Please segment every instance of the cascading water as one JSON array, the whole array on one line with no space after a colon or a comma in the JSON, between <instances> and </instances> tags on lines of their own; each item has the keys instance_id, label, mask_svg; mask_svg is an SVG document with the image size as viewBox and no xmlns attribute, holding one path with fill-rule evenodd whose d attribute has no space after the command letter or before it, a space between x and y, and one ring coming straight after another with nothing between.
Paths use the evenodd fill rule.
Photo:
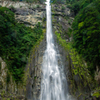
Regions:
<instances>
[{"instance_id":1,"label":"cascading water","mask_svg":"<svg viewBox=\"0 0 100 100\"><path fill-rule=\"evenodd\" d=\"M54 40L52 30L51 15L51 9L50 0L47 0L46 4L47 4L46 8L47 20L47 30L46 35L47 45L44 56L43 61L42 68L43 72L43 76L41 84L41 89L40 100L70 100L69 97L67 90L67 83L66 78L63 72L61 72L60 67L62 66L58 66L58 60L57 53L56 49L54 45Z\"/></svg>"}]
</instances>

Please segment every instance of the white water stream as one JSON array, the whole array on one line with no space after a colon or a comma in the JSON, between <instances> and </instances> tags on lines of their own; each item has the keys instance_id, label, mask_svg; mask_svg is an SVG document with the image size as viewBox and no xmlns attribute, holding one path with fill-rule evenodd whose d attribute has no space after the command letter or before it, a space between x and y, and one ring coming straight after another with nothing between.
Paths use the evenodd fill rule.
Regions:
<instances>
[{"instance_id":1,"label":"white water stream","mask_svg":"<svg viewBox=\"0 0 100 100\"><path fill-rule=\"evenodd\" d=\"M65 78L64 71L63 73L60 69L61 66L58 66L58 60L56 48L55 49L53 34L52 29L51 14L51 9L50 0L47 0L46 5L48 6L46 6L47 22L47 30L46 35L47 45L44 56L43 61L42 68L43 72L43 76L41 84L41 89L40 100L72 100L69 98L68 91L66 77Z\"/></svg>"}]
</instances>

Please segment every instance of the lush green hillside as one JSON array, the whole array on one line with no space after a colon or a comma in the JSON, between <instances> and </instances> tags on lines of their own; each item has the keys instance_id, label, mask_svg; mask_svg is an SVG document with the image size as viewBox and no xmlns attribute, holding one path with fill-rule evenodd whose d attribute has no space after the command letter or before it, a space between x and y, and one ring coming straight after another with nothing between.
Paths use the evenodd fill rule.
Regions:
<instances>
[{"instance_id":1,"label":"lush green hillside","mask_svg":"<svg viewBox=\"0 0 100 100\"><path fill-rule=\"evenodd\" d=\"M68 6L73 12L74 10L75 15L81 10L87 6L94 1L96 0L66 0L66 2ZM68 4L69 4L70 5L68 5Z\"/></svg>"},{"instance_id":2,"label":"lush green hillside","mask_svg":"<svg viewBox=\"0 0 100 100\"><path fill-rule=\"evenodd\" d=\"M88 68L91 73L92 76L94 76L94 71L96 70L96 66L100 66L100 40L99 42L100 38L100 0L80 0L77 2L73 3L70 7L75 13L76 16L74 21L72 25L73 43L73 47L76 48L77 52L81 55L82 55L82 56L87 63L89 67Z\"/></svg>"},{"instance_id":3,"label":"lush green hillside","mask_svg":"<svg viewBox=\"0 0 100 100\"><path fill-rule=\"evenodd\" d=\"M27 61L30 51L32 48L43 34L42 27L39 22L34 28L35 29L32 29L16 22L14 17L14 13L9 10L8 8L2 7L0 9L0 55L4 60L5 62L6 60L7 66L7 67L11 73L13 77L16 82L21 81L24 73L24 69L27 62Z\"/></svg>"}]
</instances>

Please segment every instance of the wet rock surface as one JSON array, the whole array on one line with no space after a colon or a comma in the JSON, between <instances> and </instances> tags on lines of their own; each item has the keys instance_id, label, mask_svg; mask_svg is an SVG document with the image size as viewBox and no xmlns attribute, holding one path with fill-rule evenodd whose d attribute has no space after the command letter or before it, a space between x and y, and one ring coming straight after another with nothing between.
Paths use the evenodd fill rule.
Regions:
<instances>
[{"instance_id":1,"label":"wet rock surface","mask_svg":"<svg viewBox=\"0 0 100 100\"><path fill-rule=\"evenodd\" d=\"M39 47L36 47L34 53L32 52L30 64L29 62L29 65L26 66L29 68L30 77L29 75L28 77L26 88L26 92L27 90L26 94L26 98L29 100L32 100L30 99L34 100L38 100L40 97L41 84L42 70L42 65L44 52L46 48L46 42L44 37L44 40L40 43Z\"/></svg>"},{"instance_id":2,"label":"wet rock surface","mask_svg":"<svg viewBox=\"0 0 100 100\"><path fill-rule=\"evenodd\" d=\"M37 98L39 98L41 86L41 66L43 58L43 54L45 49L46 44L44 39L38 46L39 47L35 46L37 47L30 53L32 54L29 59L31 59L30 60L25 69L25 80L24 78L22 79L26 82L23 84L24 83L19 83L17 86L16 84L13 80L10 74L10 80L9 84L6 83L7 73L6 63L0 57L0 98L1 98L0 100L6 99L17 100L15 99L22 100L33 100L34 97L37 100ZM27 26L32 28L39 22L43 24L42 22L43 18L45 18L46 17L45 6L44 4L30 4L23 2L19 2L5 1L1 1L0 4L1 5L4 7L8 7L9 9L15 13L15 17L18 22L21 23L22 23ZM45 28L45 25L43 25L44 27L42 28ZM27 79L27 83L26 81Z\"/></svg>"},{"instance_id":3,"label":"wet rock surface","mask_svg":"<svg viewBox=\"0 0 100 100\"><path fill-rule=\"evenodd\" d=\"M74 75L72 71L73 68L74 70L74 65L73 65L70 53L70 51L65 51L65 49L60 45L59 41L55 41L58 42L58 47L60 56L62 60L62 62L64 66L64 72L65 72L69 87L69 93L75 97L73 98L77 98L77 100L99 100L99 97L96 97L92 95L95 93L95 95L99 93L98 91L91 91L91 89L92 85L90 88L90 84L85 85L84 82L87 81L83 78L82 77L80 78L79 74ZM66 8L63 8L63 12L60 4L60 6L53 5L54 8L52 10L53 14L52 12L53 18L52 16L53 30L54 34L55 32L59 33L63 40L64 39L65 39L67 44L68 43L72 40L72 37L69 37L68 32L69 31L68 28L71 28L72 23L74 19L73 11L72 13L69 8L69 11L68 8L64 7ZM98 81L99 83L99 71L96 76L96 78ZM58 61L60 65L61 63L60 59L59 61ZM57 40L56 38L55 40Z\"/></svg>"},{"instance_id":4,"label":"wet rock surface","mask_svg":"<svg viewBox=\"0 0 100 100\"><path fill-rule=\"evenodd\" d=\"M45 37L44 39L40 44L39 46L35 48L35 50L31 52L30 61L27 65L26 67L26 71L29 70L29 74L27 76L27 82L26 86L23 86L18 89L17 87L16 89L16 85L12 80L9 85L9 86L7 86L6 82L7 72L6 65L4 61L0 58L0 66L1 64L0 71L0 100L2 100L2 97L3 91L7 90L8 91L13 94L9 97L6 96L8 95L4 95L5 98L14 98L11 100L15 100L16 97L19 100L39 100L40 96L41 86L42 68L41 67L43 59L43 55L46 48L46 42ZM15 14L16 20L20 23L22 23L33 28L38 22L42 22L43 18L47 17L46 16L45 7L45 5L41 4L29 4L21 2L16 2L6 1L2 2L1 0L0 5L5 6L11 9ZM71 84L70 80L74 80L75 88L78 88L78 85L83 82L79 77L78 75L74 75L73 77L71 71L70 73L71 67L74 68L72 64L72 62L69 53L65 51L63 47L57 43L57 40L55 35L54 35L56 47L57 50L59 50L58 57L59 58L58 61L59 67L63 62L63 67L60 69L63 69L65 73L67 79L70 86L70 90L69 88L70 94L73 94L73 91L75 91L74 94L77 98L79 100L100 100L100 98L92 97L92 94L91 94L88 86L81 90L81 95L80 93L77 89L75 90L73 90L73 85L72 87ZM53 24L53 32L57 31L58 32L61 34L61 37L66 39L66 42L72 41L66 33L68 32L68 28L70 28L72 23L74 19L74 13L70 11L71 10L64 5L52 5L52 14L54 17L52 18ZM99 78L99 74L98 73L97 80L99 81L98 76ZM14 8L11 7L13 6ZM52 81L52 76L51 79ZM6 87L10 87L8 88ZM85 89L85 93L84 91ZM96 92L98 92L97 90Z\"/></svg>"}]
</instances>

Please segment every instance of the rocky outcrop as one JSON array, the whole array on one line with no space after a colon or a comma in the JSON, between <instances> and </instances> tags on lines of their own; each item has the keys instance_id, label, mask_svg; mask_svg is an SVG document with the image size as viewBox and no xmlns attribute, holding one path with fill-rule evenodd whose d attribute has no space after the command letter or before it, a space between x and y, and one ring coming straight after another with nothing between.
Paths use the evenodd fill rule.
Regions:
<instances>
[{"instance_id":1,"label":"rocky outcrop","mask_svg":"<svg viewBox=\"0 0 100 100\"><path fill-rule=\"evenodd\" d=\"M69 34L67 34L69 30L67 29L71 28L71 25L74 19L73 15L74 17L74 13L70 11L70 9L65 6L67 5L62 5L64 4L60 5L52 5L52 9L53 15L52 20L54 31L58 32L59 33L60 33L62 38L66 39L67 42L71 40L71 38L67 35Z\"/></svg>"},{"instance_id":2,"label":"rocky outcrop","mask_svg":"<svg viewBox=\"0 0 100 100\"><path fill-rule=\"evenodd\" d=\"M12 81L12 83L9 83L9 89L10 87L12 91L8 90L12 95L12 96L16 95L16 97L17 99L19 95L19 98L23 97L22 99L18 99L20 100L25 99L25 96L27 100L39 100L40 96L41 84L42 71L41 69L43 58L44 51L46 47L46 45L45 38L40 44L40 45L31 51L31 55L29 59L29 61L25 69L26 74L25 75L25 81L24 85L19 84L18 86ZM33 28L38 22L42 22L43 18L45 18L46 17L45 12L45 5L35 4L29 4L21 2L16 2L3 1L5 2L0 2L0 5L8 7L11 10L15 13L15 17L18 22L21 23L26 24L24 25L29 26ZM53 24L54 30L58 31L60 32L59 28L65 32L65 34L68 30L68 26L69 28L71 23L72 23L73 19L71 15L70 9L66 8L66 6L64 5L52 5L53 11L52 15L54 15L53 19ZM59 49L58 59L59 61L59 65L63 63L65 64L63 65L66 66L70 65L69 64L69 62L65 55L67 55L65 51L59 46L56 48ZM66 69L65 68L66 77L68 77L66 72L68 69L69 68L65 67ZM67 16L70 21L66 20ZM60 26L59 27L59 22L62 25ZM57 40L55 35L55 40ZM13 79L9 80L11 81ZM55 22L57 21L58 23ZM68 35L67 38L68 40ZM63 62L67 62L65 63ZM2 84L1 82L0 84ZM60 28L61 27L63 28ZM61 33L62 35L62 32ZM62 59L64 60L61 60ZM5 88L5 85L4 86ZM1 87L2 89L2 86Z\"/></svg>"},{"instance_id":3,"label":"rocky outcrop","mask_svg":"<svg viewBox=\"0 0 100 100\"><path fill-rule=\"evenodd\" d=\"M23 83L20 83L16 84L12 77L12 76L8 70L7 67L6 62L4 62L4 61L0 56L0 100L5 100L9 99L10 100L11 98L15 100L16 99L20 100L24 100L25 98L26 86L23 84L27 83L24 81L22 81L26 83L21 84Z\"/></svg>"},{"instance_id":4,"label":"rocky outcrop","mask_svg":"<svg viewBox=\"0 0 100 100\"><path fill-rule=\"evenodd\" d=\"M41 85L40 86L41 80L41 67L43 55L45 48L46 44L44 39L43 41L38 43L35 48L34 47L32 52L31 50L31 55L25 69L25 74L23 79L23 83L20 83L16 84L12 77L10 71L9 73L5 62L0 57L0 100L6 99L17 100L15 99L22 100L33 100L33 98L37 100L39 97ZM42 28L45 28L45 26L43 22L43 18L44 20L46 16L45 8L45 5L43 4L30 4L23 2L18 2L6 1L2 1L1 0L0 5L4 7L8 7L9 9L15 13L15 17L18 22L21 23L22 23L27 26L33 28L39 21L44 27Z\"/></svg>"},{"instance_id":5,"label":"rocky outcrop","mask_svg":"<svg viewBox=\"0 0 100 100\"><path fill-rule=\"evenodd\" d=\"M6 1L2 1L1 3L0 1L0 5L4 7L7 7L15 13L15 16L16 20L20 23L22 23L27 26L33 28L38 22L42 23L44 17L45 19L46 15L45 10L46 12L45 5L43 4L30 4L23 2L18 2Z\"/></svg>"},{"instance_id":6,"label":"rocky outcrop","mask_svg":"<svg viewBox=\"0 0 100 100\"><path fill-rule=\"evenodd\" d=\"M15 11L16 15L17 16L15 16L17 21L20 23L24 23L23 24L32 28L39 22L42 23L42 21L45 16L45 11L42 11L40 12L37 10L34 11L29 9L25 10L26 9L16 9L16 13ZM29 12L30 12L30 13L29 14Z\"/></svg>"},{"instance_id":7,"label":"rocky outcrop","mask_svg":"<svg viewBox=\"0 0 100 100\"><path fill-rule=\"evenodd\" d=\"M10 98L22 100L28 99L26 100L39 100L40 96L41 84L42 71L42 67L43 55L46 48L46 42L44 37L44 40L33 49L30 54L31 54L28 62L25 69L25 78L22 80L25 80L23 85L22 83L16 84L13 80L10 73L8 71L6 67L6 63L0 58L0 93L1 98L7 99ZM70 94L74 94L77 98L79 100L96 100L96 98L91 95L90 89L88 85L84 86L84 78L80 78L79 74L74 75L72 71L73 68L74 70L74 65L73 65L70 53L64 50L64 48L60 45L59 44L56 48L57 50L59 49L58 57L58 61L59 65L63 63L63 67L65 67L60 69L63 69L66 75L67 81L68 79L69 89ZM41 23L46 16L45 9L45 5L41 4L29 4L21 2L17 2L5 1L4 2L0 2L0 5L8 7L11 10L15 13L15 17L18 22L21 23L25 24L25 25L33 28L39 21ZM66 40L66 44L67 43L71 41L71 39L67 33L69 32L68 28L71 28L71 25L74 19L74 13L70 11L70 9L66 7L67 6L63 4L61 5L52 5L52 12L53 18L52 16L53 26L53 30L54 34L56 32L60 33L61 37ZM55 35L54 38L55 36L55 45L57 44L57 40ZM99 81L99 73L97 76L97 80ZM6 81L9 80L9 82ZM73 85L72 83L73 81Z\"/></svg>"},{"instance_id":8,"label":"rocky outcrop","mask_svg":"<svg viewBox=\"0 0 100 100\"><path fill-rule=\"evenodd\" d=\"M0 90L2 90L5 86L6 85L6 81L7 73L6 64L2 59L0 56ZM5 89L6 89L7 88L5 88Z\"/></svg>"},{"instance_id":9,"label":"rocky outcrop","mask_svg":"<svg viewBox=\"0 0 100 100\"><path fill-rule=\"evenodd\" d=\"M44 37L44 40L36 47L35 48L31 53L31 55L29 59L30 59L29 63L28 63L26 68L29 68L29 75L27 80L26 91L26 96L27 100L39 100L40 97L41 83L42 67L42 64L44 52L46 48L46 42Z\"/></svg>"},{"instance_id":10,"label":"rocky outcrop","mask_svg":"<svg viewBox=\"0 0 100 100\"><path fill-rule=\"evenodd\" d=\"M19 100L39 100L40 97L41 83L42 67L43 55L46 48L46 42L44 37L43 41L41 38L41 41L37 44L33 50L32 49L29 57L28 62L25 68L25 74L23 78L23 83L20 83L16 84L12 77L12 76L8 70L6 64L2 59L1 57L0 60L0 100L8 100L6 99L13 100L11 99L16 100L16 99Z\"/></svg>"},{"instance_id":11,"label":"rocky outcrop","mask_svg":"<svg viewBox=\"0 0 100 100\"><path fill-rule=\"evenodd\" d=\"M96 82L93 82L91 77L87 69L87 65L85 61L81 58L80 58L79 62L75 60L79 60L74 57L78 55L78 54L72 50L72 47L69 51L69 48L65 44L70 44L68 43L72 40L72 36L69 33L69 27L71 30L72 21L73 23L74 17L73 12L70 11L70 9L66 8L67 7L63 5L63 9L61 5L53 5L54 8L52 8L53 14L52 12L53 16L52 20L53 26L53 31L54 33L58 33L59 37L61 36L62 39L67 40L62 43L65 43L62 47L61 43L62 45L61 41L59 42L58 40L59 47L58 45L59 52L60 50L61 59L63 59L64 69L68 83L69 87L69 90L70 94L77 98L77 100L99 100L99 94L100 96L99 89L96 89L96 91L93 90L94 86L95 86ZM95 77L99 84L99 72L100 74L99 70L96 74L96 77ZM75 73L76 70L74 69L78 69L79 71ZM66 50L64 46L64 45L66 46ZM76 65L75 63L76 61ZM79 64L80 63L82 64Z\"/></svg>"},{"instance_id":12,"label":"rocky outcrop","mask_svg":"<svg viewBox=\"0 0 100 100\"><path fill-rule=\"evenodd\" d=\"M52 15L56 16L60 16L64 17L69 16L70 17L74 17L74 12L70 12L72 11L68 8L67 8L65 4L58 4L60 5L53 4L52 7Z\"/></svg>"},{"instance_id":13,"label":"rocky outcrop","mask_svg":"<svg viewBox=\"0 0 100 100\"><path fill-rule=\"evenodd\" d=\"M15 17L18 22L21 23L25 24L27 26L31 26L33 28L38 22L42 23L44 17L45 19L46 15L46 14L44 10L40 8L35 9L37 8L33 9L33 8L28 9L30 8L17 8L15 12L16 16ZM43 7L43 6L42 5L42 7Z\"/></svg>"}]
</instances>

